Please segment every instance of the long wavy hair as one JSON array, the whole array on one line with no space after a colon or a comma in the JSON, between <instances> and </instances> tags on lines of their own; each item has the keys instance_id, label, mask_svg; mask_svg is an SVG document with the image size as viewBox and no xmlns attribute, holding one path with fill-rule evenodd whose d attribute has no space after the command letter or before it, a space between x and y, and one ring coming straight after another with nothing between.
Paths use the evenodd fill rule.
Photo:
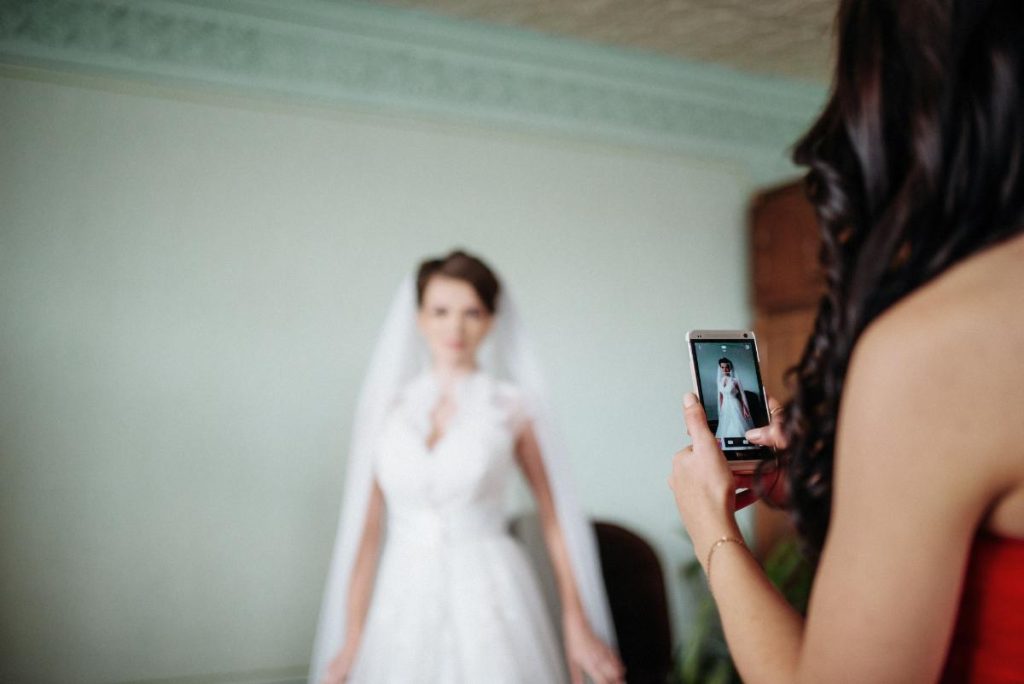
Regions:
<instances>
[{"instance_id":1,"label":"long wavy hair","mask_svg":"<svg viewBox=\"0 0 1024 684\"><path fill-rule=\"evenodd\" d=\"M786 455L790 504L799 531L812 552L820 552L830 522L834 447L839 403L852 350L865 328L889 307L959 261L1023 230L1024 212L1024 1L1014 0L842 0L837 19L838 53L831 97L819 118L795 147L794 161L807 167L806 192L816 208L823 237L822 258L827 284L811 338L789 379L795 390L785 415L789 446Z\"/></svg>"}]
</instances>

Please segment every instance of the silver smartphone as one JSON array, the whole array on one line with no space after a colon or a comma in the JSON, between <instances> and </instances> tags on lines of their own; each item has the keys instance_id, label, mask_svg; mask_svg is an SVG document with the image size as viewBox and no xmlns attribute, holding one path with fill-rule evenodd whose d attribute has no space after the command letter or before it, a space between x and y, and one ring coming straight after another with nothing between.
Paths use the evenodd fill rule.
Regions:
<instances>
[{"instance_id":1,"label":"silver smartphone","mask_svg":"<svg viewBox=\"0 0 1024 684\"><path fill-rule=\"evenodd\" d=\"M710 430L715 434L732 470L739 472L752 472L761 461L772 456L771 448L751 444L745 437L746 430L767 425L769 421L767 398L763 384L755 335L752 331L692 330L686 336L694 389L704 408Z\"/></svg>"}]
</instances>

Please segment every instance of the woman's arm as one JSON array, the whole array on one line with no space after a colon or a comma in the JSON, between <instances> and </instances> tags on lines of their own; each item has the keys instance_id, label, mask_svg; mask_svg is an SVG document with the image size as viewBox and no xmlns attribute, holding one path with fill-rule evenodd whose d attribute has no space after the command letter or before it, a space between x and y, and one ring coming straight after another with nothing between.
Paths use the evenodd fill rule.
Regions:
<instances>
[{"instance_id":1,"label":"woman's arm","mask_svg":"<svg viewBox=\"0 0 1024 684\"><path fill-rule=\"evenodd\" d=\"M349 584L346 604L345 629L345 640L340 650L330 664L324 679L325 684L333 684L344 681L354 663L370 603L380 549L383 511L383 496L378 484L374 481L368 504L366 517Z\"/></svg>"},{"instance_id":2,"label":"woman's arm","mask_svg":"<svg viewBox=\"0 0 1024 684\"><path fill-rule=\"evenodd\" d=\"M803 629L803 620L773 587L751 554L744 547L734 543L721 543L713 552L713 572L708 582L717 602L732 656L744 680L748 682L768 681L793 682L794 668ZM735 479L718 447L718 442L708 428L702 408L694 396L688 394L685 412L688 429L693 441L692 451L685 450L676 456L671 485L699 561L708 573L708 554L719 539L743 539L733 513L737 508Z\"/></svg>"},{"instance_id":3,"label":"woman's arm","mask_svg":"<svg viewBox=\"0 0 1024 684\"><path fill-rule=\"evenodd\" d=\"M536 499L544 537L556 578L561 603L570 676L574 684L581 683L583 671L597 684L623 682L623 668L616 654L592 633L579 595L568 552L555 509L554 502L539 446L531 425L527 425L522 431L516 445L517 459Z\"/></svg>"},{"instance_id":4,"label":"woman's arm","mask_svg":"<svg viewBox=\"0 0 1024 684\"><path fill-rule=\"evenodd\" d=\"M815 580L806 623L780 598L746 548L726 542L715 550L709 576L731 652L742 677L748 682L895 681L934 681L940 673L953 626L966 559L975 529L998 486L991 479L991 450L978 426L989 409L976 402L956 408L961 421L950 420L949 396L980 396L976 388L951 382L964 381L950 373L949 360L962 359L969 350L941 348L932 330L925 341L905 330L898 334L865 334L850 365L837 434L831 524ZM714 542L724 536L739 537L734 517L735 482L706 426L701 407L691 398L685 416L694 447L677 455L672 483L680 510L703 565Z\"/></svg>"}]
</instances>

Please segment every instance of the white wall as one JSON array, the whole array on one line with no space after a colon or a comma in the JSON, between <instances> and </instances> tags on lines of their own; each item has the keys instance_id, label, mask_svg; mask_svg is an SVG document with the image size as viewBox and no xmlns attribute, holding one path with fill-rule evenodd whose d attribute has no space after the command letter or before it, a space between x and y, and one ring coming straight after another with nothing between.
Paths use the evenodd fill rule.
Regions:
<instances>
[{"instance_id":1,"label":"white wall","mask_svg":"<svg viewBox=\"0 0 1024 684\"><path fill-rule=\"evenodd\" d=\"M677 406L690 385L682 336L690 327L735 327L748 323L744 220L748 182L741 171L693 158L352 112L293 107L9 68L0 73L0 596L0 681L104 682L231 673L226 679L265 679L275 672L300 676L307 660L338 508L351 411L373 340L398 281L422 256L465 245L494 263L515 289L545 362L585 505L595 516L622 522L656 542L675 593L678 564L689 556L666 481L671 455L686 440ZM678 637L685 609L674 593Z\"/></svg>"}]
</instances>

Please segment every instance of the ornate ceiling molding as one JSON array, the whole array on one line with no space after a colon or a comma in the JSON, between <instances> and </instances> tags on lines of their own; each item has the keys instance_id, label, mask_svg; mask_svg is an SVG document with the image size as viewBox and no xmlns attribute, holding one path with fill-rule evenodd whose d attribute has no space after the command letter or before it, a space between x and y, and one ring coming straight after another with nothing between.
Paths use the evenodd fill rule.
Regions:
<instances>
[{"instance_id":1,"label":"ornate ceiling molding","mask_svg":"<svg viewBox=\"0 0 1024 684\"><path fill-rule=\"evenodd\" d=\"M234 92L275 95L327 104L355 104L452 119L582 136L593 139L708 155L744 165L754 181L763 182L792 172L785 153L824 100L823 88L803 82L745 74L718 67L553 38L539 34L443 18L387 6L315 0L0 0L0 62L226 89Z\"/></svg>"}]
</instances>

